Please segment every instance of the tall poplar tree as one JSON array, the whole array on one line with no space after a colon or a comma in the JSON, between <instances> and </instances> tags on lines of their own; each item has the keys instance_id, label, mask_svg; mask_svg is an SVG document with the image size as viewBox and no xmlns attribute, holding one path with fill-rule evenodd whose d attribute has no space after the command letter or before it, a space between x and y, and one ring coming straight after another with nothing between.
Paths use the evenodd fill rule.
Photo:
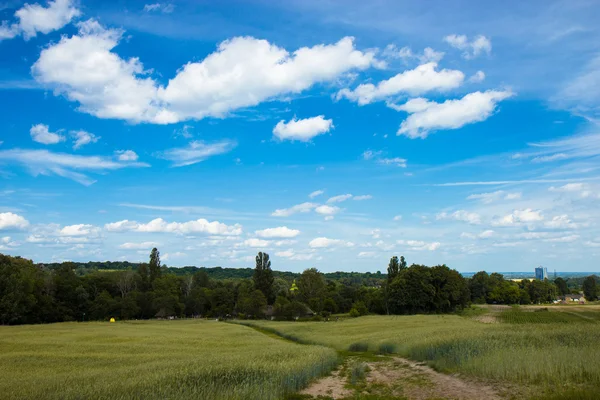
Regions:
<instances>
[{"instance_id":1,"label":"tall poplar tree","mask_svg":"<svg viewBox=\"0 0 600 400\"><path fill-rule=\"evenodd\" d=\"M273 285L274 279L273 274L271 268L271 263L269 259L269 255L260 251L256 257L256 265L253 276L253 280L255 288L261 291L264 295L268 302L268 304L272 304L274 300L273 291Z\"/></svg>"}]
</instances>

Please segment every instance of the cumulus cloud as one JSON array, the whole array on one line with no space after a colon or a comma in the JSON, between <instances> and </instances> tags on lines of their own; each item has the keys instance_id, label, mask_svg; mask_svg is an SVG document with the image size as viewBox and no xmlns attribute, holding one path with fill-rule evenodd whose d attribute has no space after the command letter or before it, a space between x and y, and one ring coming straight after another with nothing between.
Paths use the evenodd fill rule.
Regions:
<instances>
[{"instance_id":1,"label":"cumulus cloud","mask_svg":"<svg viewBox=\"0 0 600 400\"><path fill-rule=\"evenodd\" d=\"M300 234L300 230L291 229L285 226L281 226L283 227L269 228L255 231L256 235L262 238L292 238L297 236Z\"/></svg>"},{"instance_id":2,"label":"cumulus cloud","mask_svg":"<svg viewBox=\"0 0 600 400\"><path fill-rule=\"evenodd\" d=\"M422 250L433 251L437 250L441 246L441 242L427 242L415 240L399 240L396 242L400 245L407 246L409 250L422 251Z\"/></svg>"},{"instance_id":3,"label":"cumulus cloud","mask_svg":"<svg viewBox=\"0 0 600 400\"><path fill-rule=\"evenodd\" d=\"M177 222L167 222L161 218L157 218L145 224L134 221L124 220L105 225L105 230L113 232L122 232L129 231L151 233L173 233L182 234L201 233L213 235L220 235L237 236L242 234L242 226L238 224L232 225L227 225L218 221L209 221L205 219L200 219L181 223Z\"/></svg>"},{"instance_id":4,"label":"cumulus cloud","mask_svg":"<svg viewBox=\"0 0 600 400\"><path fill-rule=\"evenodd\" d=\"M352 247L355 245L351 242L337 239L331 239L324 237L319 237L314 239L309 242L309 247L314 248L318 248L339 247L343 246L346 247Z\"/></svg>"},{"instance_id":5,"label":"cumulus cloud","mask_svg":"<svg viewBox=\"0 0 600 400\"><path fill-rule=\"evenodd\" d=\"M357 195L359 196L354 196L353 199L354 201L358 201L369 200L373 198L373 196L371 195Z\"/></svg>"},{"instance_id":6,"label":"cumulus cloud","mask_svg":"<svg viewBox=\"0 0 600 400\"><path fill-rule=\"evenodd\" d=\"M249 238L251 239L247 239L240 243L235 246L238 247L243 247L260 248L264 248L270 245L270 241L254 238Z\"/></svg>"},{"instance_id":7,"label":"cumulus cloud","mask_svg":"<svg viewBox=\"0 0 600 400\"><path fill-rule=\"evenodd\" d=\"M30 130L30 135L33 141L44 144L56 144L61 142L65 140L64 136L49 131L49 126L42 124L38 124L33 126Z\"/></svg>"},{"instance_id":8,"label":"cumulus cloud","mask_svg":"<svg viewBox=\"0 0 600 400\"><path fill-rule=\"evenodd\" d=\"M404 111L410 114L402 123L397 133L399 135L404 135L410 138L426 138L432 131L448 129L458 129L465 125L486 120L495 112L497 103L512 96L512 91L491 91L481 92L477 91L466 95L462 99L448 100L442 103L433 102L423 98L412 99L402 105L389 104L390 107L398 111Z\"/></svg>"},{"instance_id":9,"label":"cumulus cloud","mask_svg":"<svg viewBox=\"0 0 600 400\"><path fill-rule=\"evenodd\" d=\"M277 252L275 254L276 256L291 259L289 260L304 261L312 260L315 257L314 253L299 253L301 254L296 253L293 249L288 249L288 250Z\"/></svg>"},{"instance_id":10,"label":"cumulus cloud","mask_svg":"<svg viewBox=\"0 0 600 400\"><path fill-rule=\"evenodd\" d=\"M9 212L0 213L0 230L17 229L23 229L29 226L29 222L23 217L17 214Z\"/></svg>"},{"instance_id":11,"label":"cumulus cloud","mask_svg":"<svg viewBox=\"0 0 600 400\"><path fill-rule=\"evenodd\" d=\"M352 70L362 70L378 64L373 52L362 52L354 48L353 38L346 37L334 44L300 48L292 53L268 42L250 37L236 37L219 44L218 49L201 61L186 63L164 87L153 80L138 58L124 59L112 51L122 39L123 31L115 29L107 29L92 19L79 24L79 33L71 37L63 37L60 41L45 48L31 70L36 80L80 105L80 110L101 118L124 119L134 123L145 122L164 124L209 117L221 118L237 109L255 106L262 102L285 95L300 93L318 83L331 81Z\"/></svg>"},{"instance_id":12,"label":"cumulus cloud","mask_svg":"<svg viewBox=\"0 0 600 400\"><path fill-rule=\"evenodd\" d=\"M323 205L321 205L317 207L316 206L315 211L316 213L329 216L333 215L337 213L341 210L339 207L335 206Z\"/></svg>"},{"instance_id":13,"label":"cumulus cloud","mask_svg":"<svg viewBox=\"0 0 600 400\"><path fill-rule=\"evenodd\" d=\"M347 200L352 198L354 196L351 194L342 194L344 195L340 195L332 197L327 200L327 203L334 203L343 202Z\"/></svg>"},{"instance_id":14,"label":"cumulus cloud","mask_svg":"<svg viewBox=\"0 0 600 400\"><path fill-rule=\"evenodd\" d=\"M415 59L424 64L431 62L439 62L444 56L444 52L439 52L429 47L425 48L421 54L412 52L411 48L406 46L399 49L397 47L395 44L390 44L383 50L382 55L387 58L392 58L401 59L406 62L411 59Z\"/></svg>"},{"instance_id":15,"label":"cumulus cloud","mask_svg":"<svg viewBox=\"0 0 600 400\"><path fill-rule=\"evenodd\" d=\"M479 83L484 81L485 79L485 73L482 71L477 71L476 73L472 75L469 79L469 82L475 83Z\"/></svg>"},{"instance_id":16,"label":"cumulus cloud","mask_svg":"<svg viewBox=\"0 0 600 400\"><path fill-rule=\"evenodd\" d=\"M365 105L375 101L382 100L403 93L414 96L423 94L434 90L441 91L447 91L459 87L462 83L464 79L464 75L461 71L444 69L436 72L437 62L429 62L429 63L421 65L412 70L408 70L398 74L390 79L382 81L375 85L370 83L359 85L356 89L352 90L346 88L339 91L336 96L338 100L344 98L356 102L360 105Z\"/></svg>"},{"instance_id":17,"label":"cumulus cloud","mask_svg":"<svg viewBox=\"0 0 600 400\"><path fill-rule=\"evenodd\" d=\"M477 35L471 42L466 35L460 35L452 34L444 37L444 41L453 47L463 51L462 56L466 59L470 59L475 58L484 53L489 55L491 53L492 47L491 41L486 37L482 35Z\"/></svg>"},{"instance_id":18,"label":"cumulus cloud","mask_svg":"<svg viewBox=\"0 0 600 400\"><path fill-rule=\"evenodd\" d=\"M570 220L567 215L562 215L558 216L554 216L551 220L545 222L544 224L547 228L556 229L570 229L577 228L577 224Z\"/></svg>"},{"instance_id":19,"label":"cumulus cloud","mask_svg":"<svg viewBox=\"0 0 600 400\"><path fill-rule=\"evenodd\" d=\"M47 34L55 30L59 30L81 14L81 13L74 5L74 1L70 0L56 0L48 2L48 6L44 7L37 3L32 5L26 4L21 8L15 12L14 16L19 21L11 24L7 21L3 21L0 25L0 40L13 38L21 34L26 41L37 36L38 33Z\"/></svg>"},{"instance_id":20,"label":"cumulus cloud","mask_svg":"<svg viewBox=\"0 0 600 400\"><path fill-rule=\"evenodd\" d=\"M11 150L0 150L0 163L5 162L10 162L21 165L26 168L34 175L55 175L71 179L87 186L92 184L96 181L84 174L76 171L91 171L100 173L111 170L115 170L130 167L148 167L148 164L137 162L120 162L106 157L98 156L83 156L60 153L55 153L45 150L9 149Z\"/></svg>"},{"instance_id":21,"label":"cumulus cloud","mask_svg":"<svg viewBox=\"0 0 600 400\"><path fill-rule=\"evenodd\" d=\"M286 123L284 120L279 121L273 130L273 135L282 140L296 140L306 142L317 136L328 132L334 127L331 119L325 119L323 115L299 120L295 118Z\"/></svg>"},{"instance_id":22,"label":"cumulus cloud","mask_svg":"<svg viewBox=\"0 0 600 400\"><path fill-rule=\"evenodd\" d=\"M131 250L144 250L151 249L158 246L159 244L160 243L152 242L145 242L137 243L127 242L120 245L119 246L120 249Z\"/></svg>"},{"instance_id":23,"label":"cumulus cloud","mask_svg":"<svg viewBox=\"0 0 600 400\"><path fill-rule=\"evenodd\" d=\"M467 222L471 224L481 224L481 216L478 214L473 212L469 212L465 210L457 210L456 212L450 213L443 212L436 215L436 220L448 220L448 219L460 221Z\"/></svg>"},{"instance_id":24,"label":"cumulus cloud","mask_svg":"<svg viewBox=\"0 0 600 400\"><path fill-rule=\"evenodd\" d=\"M123 162L132 161L137 161L139 157L134 151L130 150L118 150L114 153L116 154L119 161L125 161Z\"/></svg>"},{"instance_id":25,"label":"cumulus cloud","mask_svg":"<svg viewBox=\"0 0 600 400\"><path fill-rule=\"evenodd\" d=\"M229 140L224 140L222 141L208 144L200 141L192 141L189 145L185 147L168 149L158 155L159 157L171 161L174 167L179 167L191 165L201 162L213 156L226 153L234 149L237 145L237 143Z\"/></svg>"},{"instance_id":26,"label":"cumulus cloud","mask_svg":"<svg viewBox=\"0 0 600 400\"><path fill-rule=\"evenodd\" d=\"M286 209L277 209L270 215L278 217L286 217L298 213L304 213L309 212L319 206L318 204L307 202L290 207Z\"/></svg>"},{"instance_id":27,"label":"cumulus cloud","mask_svg":"<svg viewBox=\"0 0 600 400\"><path fill-rule=\"evenodd\" d=\"M534 210L529 208L522 210L514 210L513 213L507 215L496 220L492 221L492 225L497 226L510 226L524 224L528 224L541 221L545 218L542 214L540 210Z\"/></svg>"},{"instance_id":28,"label":"cumulus cloud","mask_svg":"<svg viewBox=\"0 0 600 400\"><path fill-rule=\"evenodd\" d=\"M101 230L97 227L92 225L86 224L75 224L77 225L64 226L58 233L58 235L63 236L84 236L97 235Z\"/></svg>"},{"instance_id":29,"label":"cumulus cloud","mask_svg":"<svg viewBox=\"0 0 600 400\"><path fill-rule=\"evenodd\" d=\"M91 133L87 132L83 130L73 131L72 130L71 135L74 138L73 149L77 150L85 145L92 143L97 143L100 138Z\"/></svg>"}]
</instances>

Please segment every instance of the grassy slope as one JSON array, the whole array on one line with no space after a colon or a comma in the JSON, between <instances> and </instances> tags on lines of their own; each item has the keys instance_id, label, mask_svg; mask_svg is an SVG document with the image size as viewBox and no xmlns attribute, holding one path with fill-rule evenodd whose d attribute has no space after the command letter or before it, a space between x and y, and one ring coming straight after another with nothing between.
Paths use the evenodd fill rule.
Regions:
<instances>
[{"instance_id":1,"label":"grassy slope","mask_svg":"<svg viewBox=\"0 0 600 400\"><path fill-rule=\"evenodd\" d=\"M68 323L32 326L0 327L0 391L2 399L130 399L134 398L145 399L275 399L301 388L312 378L328 371L338 360L334 350L316 346L306 347L268 337L250 328L211 321L154 321L150 322L92 323Z\"/></svg>"},{"instance_id":2,"label":"grassy slope","mask_svg":"<svg viewBox=\"0 0 600 400\"><path fill-rule=\"evenodd\" d=\"M441 316L371 316L337 322L322 323L254 322L258 326L276 331L304 342L325 344L340 350L348 350L355 343L366 343L369 351L377 351L382 346L406 357L421 361L427 361L437 369L448 372L460 372L476 377L536 387L544 391L544 397L555 395L559 398L600 398L600 323L591 323L581 318L574 318L583 322L562 323L564 316L556 314L557 323L548 323L547 315L541 324L536 313L530 313L534 323L507 324L482 324L471 319L453 315Z\"/></svg>"}]
</instances>

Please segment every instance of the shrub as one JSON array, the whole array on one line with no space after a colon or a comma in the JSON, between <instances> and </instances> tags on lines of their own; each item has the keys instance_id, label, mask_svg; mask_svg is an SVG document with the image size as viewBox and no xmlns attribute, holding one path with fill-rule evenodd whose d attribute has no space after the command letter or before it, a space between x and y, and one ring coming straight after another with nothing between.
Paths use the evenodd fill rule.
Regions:
<instances>
[{"instance_id":1,"label":"shrub","mask_svg":"<svg viewBox=\"0 0 600 400\"><path fill-rule=\"evenodd\" d=\"M357 309L353 308L352 308L349 313L350 317L355 318L360 316L361 315L359 311Z\"/></svg>"},{"instance_id":2,"label":"shrub","mask_svg":"<svg viewBox=\"0 0 600 400\"><path fill-rule=\"evenodd\" d=\"M366 363L362 362L358 362L354 364L351 366L350 377L351 384L355 385L366 377L366 373L368 370L368 366Z\"/></svg>"},{"instance_id":3,"label":"shrub","mask_svg":"<svg viewBox=\"0 0 600 400\"><path fill-rule=\"evenodd\" d=\"M387 342L385 343L381 343L378 347L378 353L381 354L391 354L396 352L396 345L392 343Z\"/></svg>"},{"instance_id":4,"label":"shrub","mask_svg":"<svg viewBox=\"0 0 600 400\"><path fill-rule=\"evenodd\" d=\"M364 352L368 351L368 343L362 342L354 342L356 343L352 343L349 347L348 350L352 352Z\"/></svg>"}]
</instances>

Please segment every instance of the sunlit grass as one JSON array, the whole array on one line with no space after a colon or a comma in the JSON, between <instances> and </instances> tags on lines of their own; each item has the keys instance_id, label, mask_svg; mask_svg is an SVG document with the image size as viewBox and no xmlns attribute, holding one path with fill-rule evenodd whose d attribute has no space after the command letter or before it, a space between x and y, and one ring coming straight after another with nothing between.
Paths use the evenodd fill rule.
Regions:
<instances>
[{"instance_id":1,"label":"sunlit grass","mask_svg":"<svg viewBox=\"0 0 600 400\"><path fill-rule=\"evenodd\" d=\"M329 371L337 363L337 355L334 350L325 347L297 345L264 335L250 328L212 321L155 321L123 323L70 323L30 326L0 327L0 398L5 399L230 399L278 399L303 387L312 379Z\"/></svg>"},{"instance_id":2,"label":"sunlit grass","mask_svg":"<svg viewBox=\"0 0 600 400\"><path fill-rule=\"evenodd\" d=\"M402 316L372 316L330 323L296 323L257 321L253 323L311 343L321 343L343 351L358 343L364 343L371 352L380 352L382 348L393 349L394 353L419 361L425 361L440 371L457 372L475 377L525 386L537 387L555 395L560 392L594 394L600 397L600 324L594 321L594 316L586 315L587 320L580 316L551 312L525 312L509 310L503 319L517 323L483 324L471 319L454 315ZM532 319L528 324L526 318Z\"/></svg>"}]
</instances>

